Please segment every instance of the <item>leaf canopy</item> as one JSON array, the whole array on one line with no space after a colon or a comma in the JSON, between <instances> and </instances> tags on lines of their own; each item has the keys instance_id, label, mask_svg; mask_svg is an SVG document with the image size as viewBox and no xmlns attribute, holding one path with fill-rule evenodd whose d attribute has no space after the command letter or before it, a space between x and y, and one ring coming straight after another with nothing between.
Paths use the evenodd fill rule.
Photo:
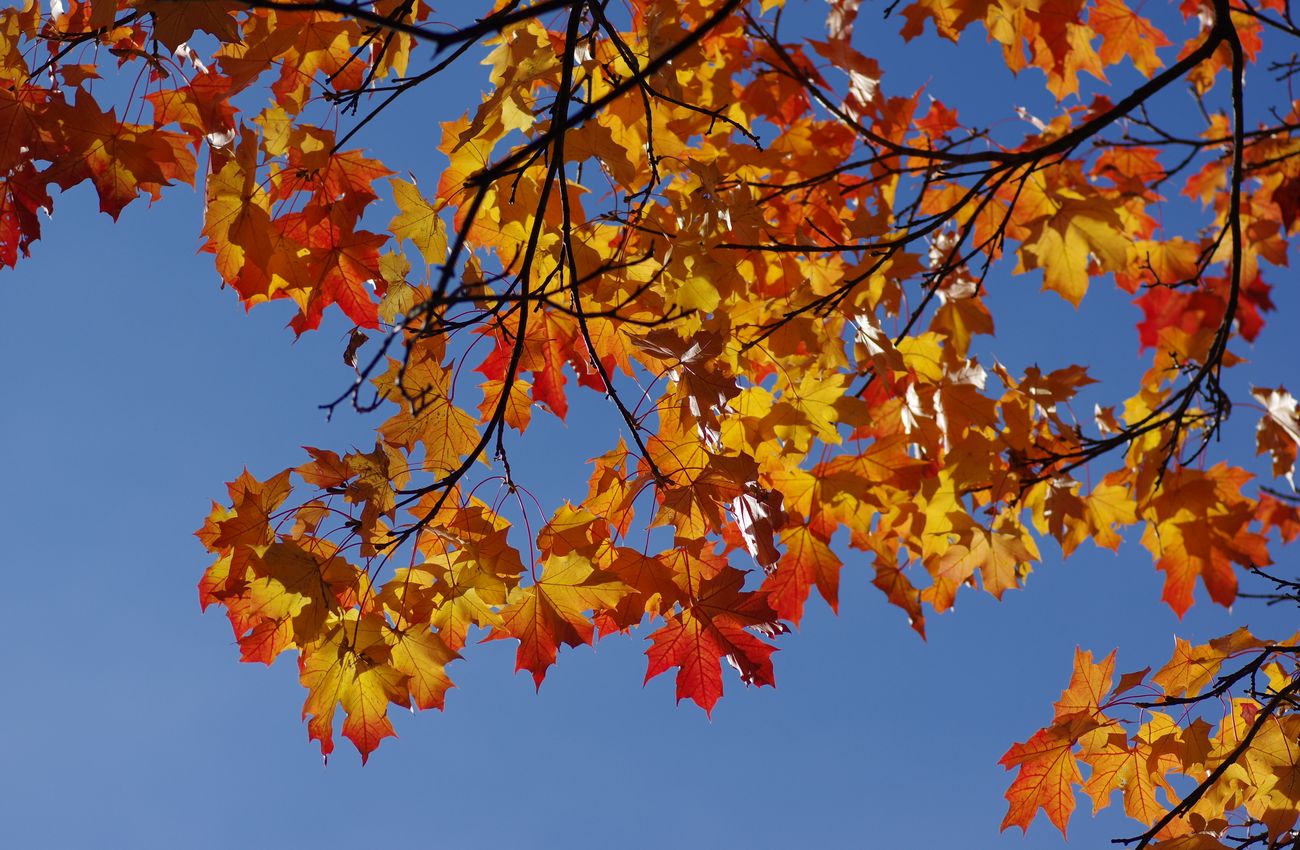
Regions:
<instances>
[{"instance_id":1,"label":"leaf canopy","mask_svg":"<svg viewBox=\"0 0 1300 850\"><path fill-rule=\"evenodd\" d=\"M371 450L307 448L308 460L269 476L239 475L197 534L215 559L199 583L201 605L224 607L245 661L297 652L309 735L331 753L336 709L363 760L393 731L388 705L443 708L449 666L479 638L518 640L517 665L540 685L565 648L640 629L648 636L646 680L675 670L677 695L712 713L732 666L746 685L775 685L774 651L803 618L813 589L835 610L843 580L870 582L924 636L925 618L980 590L998 598L1025 586L1053 543L1067 557L1088 541L1109 550L1139 540L1164 578L1163 601L1181 617L1200 593L1231 607L1245 579L1271 582L1273 599L1295 602L1295 581L1265 570L1300 530L1293 480L1300 426L1292 394L1243 382L1246 347L1267 327L1300 216L1300 114L1266 74L1294 75L1297 26L1280 0L1154 8L1124 0L913 0L898 5L902 39L990 40L993 61L1041 92L1030 109L943 100L942 86L900 86L855 30L860 3L836 0L814 30L780 0L534 0L439 13L421 0L363 5L331 0L66 0L46 10L30 1L0 12L0 266L14 267L35 245L58 192L87 182L110 217L181 184L198 185L206 204L199 236L220 280L247 307L285 300L296 335L342 320L350 385L327 409L382 410ZM1001 763L1016 772L1003 825L1027 828L1040 809L1064 833L1081 788L1100 810L1116 791L1146 831L1128 843L1175 848L1293 841L1300 786L1295 750L1297 648L1240 632L1199 646L1179 639L1167 666L1114 678L1115 660L1082 650L1050 724L1008 750ZM1060 298L1079 311L1110 290L1142 313L1132 343L1145 365L1117 378L1087 364L1014 362L1020 299ZM432 165L379 159L374 135L402 129L401 108L437 87L451 62L486 50L487 92L442 126ZM512 454L561 451L536 435L546 416L573 427L592 466L587 493L548 509L511 470ZM1255 411L1257 468L1216 448L1234 403ZM1171 93L1191 88L1199 109L1169 108Z\"/></svg>"}]
</instances>

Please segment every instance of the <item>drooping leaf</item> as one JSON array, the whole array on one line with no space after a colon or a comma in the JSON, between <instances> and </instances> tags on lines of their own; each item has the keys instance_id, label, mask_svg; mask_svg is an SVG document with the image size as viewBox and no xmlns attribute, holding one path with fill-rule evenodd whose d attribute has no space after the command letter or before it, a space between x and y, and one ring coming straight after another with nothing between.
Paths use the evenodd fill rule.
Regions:
<instances>
[{"instance_id":1,"label":"drooping leaf","mask_svg":"<svg viewBox=\"0 0 1300 850\"><path fill-rule=\"evenodd\" d=\"M613 608L630 589L614 576L594 568L590 560L576 553L549 557L543 568L541 576L531 585L515 588L501 612L501 632L495 637L512 637L520 641L515 670L526 669L532 673L535 684L539 688L548 668L555 663L560 646L590 644L594 638L594 629L586 612Z\"/></svg>"}]
</instances>

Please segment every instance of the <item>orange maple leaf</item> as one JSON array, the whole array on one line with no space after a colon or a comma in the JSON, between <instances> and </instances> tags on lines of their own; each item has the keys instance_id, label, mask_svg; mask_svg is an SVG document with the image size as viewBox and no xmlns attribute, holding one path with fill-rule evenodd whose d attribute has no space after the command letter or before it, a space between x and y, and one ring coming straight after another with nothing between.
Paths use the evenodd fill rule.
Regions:
<instances>
[{"instance_id":1,"label":"orange maple leaf","mask_svg":"<svg viewBox=\"0 0 1300 850\"><path fill-rule=\"evenodd\" d=\"M998 762L1007 769L1019 768L1016 778L1006 793L1009 809L1001 825L1002 830L1014 825L1026 831L1039 809L1043 810L1064 836L1075 805L1073 786L1084 784L1073 750L1080 736L1097 728L1098 722L1086 714L1075 714L1058 723L1040 730L1024 742L1013 745Z\"/></svg>"},{"instance_id":2,"label":"orange maple leaf","mask_svg":"<svg viewBox=\"0 0 1300 850\"><path fill-rule=\"evenodd\" d=\"M720 664L724 659L739 671L742 681L747 684L775 686L770 656L777 648L759 639L746 628L757 628L770 637L787 631L767 602L765 594L743 591L745 572L725 566L713 576L705 578L691 571L682 577L692 592L689 602L677 613L666 616L664 625L648 637L652 644L646 653L648 658L646 681L674 667L678 668L676 679L676 699L689 698L709 714L724 691Z\"/></svg>"},{"instance_id":3,"label":"orange maple leaf","mask_svg":"<svg viewBox=\"0 0 1300 850\"><path fill-rule=\"evenodd\" d=\"M834 611L838 608L839 577L842 564L840 559L823 540L819 539L807 526L795 526L784 530L780 543L785 547L785 553L777 564L774 573L764 582L763 587L767 592L773 609L781 618L797 625L801 619L804 605L813 586L817 587L820 593Z\"/></svg>"},{"instance_id":4,"label":"orange maple leaf","mask_svg":"<svg viewBox=\"0 0 1300 850\"><path fill-rule=\"evenodd\" d=\"M527 669L532 673L535 684L539 689L548 668L555 663L561 645L576 646L592 643L595 629L587 613L614 608L631 589L612 574L594 568L590 559L575 553L548 557L541 575L532 585L516 587L511 593L507 604L500 612L501 628L491 634L493 638L513 637L519 640L515 670Z\"/></svg>"},{"instance_id":5,"label":"orange maple leaf","mask_svg":"<svg viewBox=\"0 0 1300 850\"><path fill-rule=\"evenodd\" d=\"M350 611L337 618L319 643L305 650L299 660L300 680L309 693L303 708L303 717L308 720L309 738L320 741L321 753L328 759L332 749L335 706L342 705L346 715L341 731L356 745L364 763L383 738L396 735L386 714L389 701L407 704L406 676L390 665L392 651L384 636L389 627L380 617Z\"/></svg>"}]
</instances>

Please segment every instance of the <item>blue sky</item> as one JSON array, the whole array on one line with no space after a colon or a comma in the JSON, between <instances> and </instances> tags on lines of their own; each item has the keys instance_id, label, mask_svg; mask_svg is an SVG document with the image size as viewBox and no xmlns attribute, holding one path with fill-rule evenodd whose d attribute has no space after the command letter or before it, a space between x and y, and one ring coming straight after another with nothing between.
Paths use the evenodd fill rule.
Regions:
<instances>
[{"instance_id":1,"label":"blue sky","mask_svg":"<svg viewBox=\"0 0 1300 850\"><path fill-rule=\"evenodd\" d=\"M299 461L301 444L343 447L372 443L374 420L344 414L328 424L315 406L334 397L348 378L340 359L347 329L336 318L294 343L283 304L245 312L218 284L208 256L195 254L202 217L199 193L178 187L154 209L133 204L116 224L95 212L94 195L83 186L62 197L32 258L0 274L0 313L9 318L0 345L8 379L0 427L7 463L0 515L6 546L7 696L0 705L0 809L7 845L18 847L184 848L487 842L502 848L555 848L604 843L635 849L679 841L718 847L862 846L1056 848L1062 840L1041 817L1028 833L998 833L1009 776L996 763L1006 747L1042 726L1067 679L1076 645L1104 654L1120 646L1119 670L1162 664L1175 634L1205 640L1247 622L1261 632L1293 632L1293 619L1245 601L1228 613L1203 598L1180 624L1159 601L1161 581L1144 549L1128 544L1116 555L1087 546L1065 564L1050 544L1028 587L998 603L976 592L961 595L954 613L929 619L929 642L920 641L870 584L862 557L848 555L839 618L815 601L799 634L780 639L776 689L744 689L734 677L711 720L690 704L674 706L671 674L643 685L643 635L564 653L537 695L527 674L513 675L513 644L501 642L467 648L468 662L454 664L446 712L394 717L400 739L386 741L363 769L345 741L326 768L298 717L303 697L291 658L269 668L243 664L221 613L199 614L195 584L208 559L191 532L243 465L262 476ZM1001 277L992 288L1006 363L1055 367L1086 361L1115 376L1135 366L1137 310L1103 297L1080 313L1037 291L1037 280ZM585 479L586 421L613 427L617 413L586 398L565 427L543 417L511 456L517 473L548 506L575 492L566 482ZM1272 274L1279 311L1249 356L1254 383L1273 386L1294 376L1287 321L1300 307L1284 273ZM1138 830L1122 817L1079 815L1072 824L1070 846L1095 846ZM1253 412L1241 408L1216 454L1251 467ZM432 121L452 113L404 122L412 147L432 147ZM434 174L422 152L414 167L423 179ZM959 54L937 52L935 69Z\"/></svg>"}]
</instances>

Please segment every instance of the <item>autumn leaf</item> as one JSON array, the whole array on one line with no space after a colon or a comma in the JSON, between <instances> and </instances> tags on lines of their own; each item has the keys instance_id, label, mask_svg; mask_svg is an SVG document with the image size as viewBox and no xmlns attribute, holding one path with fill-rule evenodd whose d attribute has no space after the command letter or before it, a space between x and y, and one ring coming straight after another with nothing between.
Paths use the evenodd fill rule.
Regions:
<instances>
[{"instance_id":1,"label":"autumn leaf","mask_svg":"<svg viewBox=\"0 0 1300 850\"><path fill-rule=\"evenodd\" d=\"M65 190L86 179L94 185L99 198L101 210L116 219L126 205L143 193L157 199L163 187L176 182L193 183L195 170L194 156L186 149L187 137L181 134L120 121L112 110L105 112L79 88L72 105L51 105L65 127L66 148L48 174L48 178Z\"/></svg>"},{"instance_id":2,"label":"autumn leaf","mask_svg":"<svg viewBox=\"0 0 1300 850\"><path fill-rule=\"evenodd\" d=\"M1064 834L1075 805L1074 786L1084 784L1073 749L1080 736L1096 728L1096 721L1085 715L1073 715L1066 720L1040 730L1025 742L1013 745L998 762L1008 769L1018 768L1017 777L1006 793L1009 808L1000 828L1004 829L1017 825L1026 833L1030 823L1040 809L1046 813L1053 824Z\"/></svg>"},{"instance_id":3,"label":"autumn leaf","mask_svg":"<svg viewBox=\"0 0 1300 850\"><path fill-rule=\"evenodd\" d=\"M271 516L290 494L289 470L285 470L265 481L257 481L246 469L239 478L226 486L233 506L228 510L216 505L204 527L196 534L209 550L230 549L242 546L266 545L274 541L274 532L271 526Z\"/></svg>"},{"instance_id":4,"label":"autumn leaf","mask_svg":"<svg viewBox=\"0 0 1300 850\"><path fill-rule=\"evenodd\" d=\"M513 637L519 640L515 670L529 669L538 688L562 645L575 646L593 643L594 629L585 612L613 608L630 589L612 575L594 568L590 560L576 553L551 556L543 566L541 575L533 584L515 588L501 612L501 632L494 632L493 637Z\"/></svg>"},{"instance_id":5,"label":"autumn leaf","mask_svg":"<svg viewBox=\"0 0 1300 850\"><path fill-rule=\"evenodd\" d=\"M518 582L509 580L490 566L493 554L498 557L509 551L500 541L470 545L449 565L440 565L437 583L431 587L435 597L428 615L429 623L438 630L439 636L451 650L458 651L466 645L470 627L491 629L503 624L499 610L505 603L511 588Z\"/></svg>"},{"instance_id":6,"label":"autumn leaf","mask_svg":"<svg viewBox=\"0 0 1300 850\"><path fill-rule=\"evenodd\" d=\"M541 404L562 420L568 415L568 403L565 386L567 380L564 370L565 365L573 358L576 332L573 320L555 311L544 311L530 323L530 334L524 348L524 355L521 362L522 368L533 373L531 393L533 400Z\"/></svg>"},{"instance_id":7,"label":"autumn leaf","mask_svg":"<svg viewBox=\"0 0 1300 850\"><path fill-rule=\"evenodd\" d=\"M383 636L387 626L378 618L350 613L335 619L322 641L311 648L300 660L300 680L309 693L302 712L311 738L320 742L322 755L327 759L333 749L333 728L335 707L341 705L345 713L342 732L357 748L364 762L384 738L396 735L386 714L389 701L404 704L407 700L404 675L390 665L392 651Z\"/></svg>"},{"instance_id":8,"label":"autumn leaf","mask_svg":"<svg viewBox=\"0 0 1300 850\"><path fill-rule=\"evenodd\" d=\"M763 583L773 609L781 618L797 625L802 618L804 604L814 585L833 610L837 610L840 573L842 562L826 543L817 538L807 526L795 526L782 533L781 543L785 550L772 575Z\"/></svg>"},{"instance_id":9,"label":"autumn leaf","mask_svg":"<svg viewBox=\"0 0 1300 850\"><path fill-rule=\"evenodd\" d=\"M326 307L336 303L355 324L369 328L377 327L377 301L373 294L382 294L383 277L379 267L379 250L385 242L384 236L354 229L355 215L339 204L326 211L312 206L307 212L282 217L276 221L282 236L305 249L306 273L310 287L290 291L302 311L290 324L299 333L316 328Z\"/></svg>"},{"instance_id":10,"label":"autumn leaf","mask_svg":"<svg viewBox=\"0 0 1300 850\"><path fill-rule=\"evenodd\" d=\"M217 270L224 280L230 281L249 304L275 296L278 287L273 284L269 270L273 249L271 231L270 198L258 181L256 137L246 130L241 136L233 156L228 158L216 173L209 175L207 182L203 250L215 254Z\"/></svg>"},{"instance_id":11,"label":"autumn leaf","mask_svg":"<svg viewBox=\"0 0 1300 850\"><path fill-rule=\"evenodd\" d=\"M274 543L252 560L255 578L249 583L248 595L253 615L274 620L291 619L295 643L302 645L313 643L319 636L331 614L339 611L342 604L352 602L345 592L358 588L358 570L336 555L331 544L322 541L314 543L315 552L297 543Z\"/></svg>"},{"instance_id":12,"label":"autumn leaf","mask_svg":"<svg viewBox=\"0 0 1300 850\"><path fill-rule=\"evenodd\" d=\"M411 240L428 265L440 264L446 258L447 242L444 225L435 208L419 191L413 183L393 177L391 183L399 213L389 224L389 228L395 237L401 240Z\"/></svg>"},{"instance_id":13,"label":"autumn leaf","mask_svg":"<svg viewBox=\"0 0 1300 850\"><path fill-rule=\"evenodd\" d=\"M230 78L210 72L194 75L187 85L179 88L161 88L147 96L154 108L156 122L161 125L175 122L197 142L202 141L219 148L231 143L237 135L235 131L236 111L229 99L232 95Z\"/></svg>"},{"instance_id":14,"label":"autumn leaf","mask_svg":"<svg viewBox=\"0 0 1300 850\"><path fill-rule=\"evenodd\" d=\"M456 468L478 443L477 419L455 403L452 365L442 361L442 348L436 344L418 348L405 362L389 360L388 371L374 380L377 392L399 404L400 409L383 424L379 431L388 445L410 451L418 445L424 448L424 462L428 468L449 471Z\"/></svg>"},{"instance_id":15,"label":"autumn leaf","mask_svg":"<svg viewBox=\"0 0 1300 850\"><path fill-rule=\"evenodd\" d=\"M489 419L502 403L502 396L506 391L506 379L512 355L510 348L499 343L490 355L474 370L483 374L488 380L479 385L484 397L479 409L481 419ZM510 386L504 409L504 420L507 426L523 433L531 423L533 401L530 395L530 383L525 379L516 375Z\"/></svg>"},{"instance_id":16,"label":"autumn leaf","mask_svg":"<svg viewBox=\"0 0 1300 850\"><path fill-rule=\"evenodd\" d=\"M1265 412L1256 429L1257 454L1269 453L1272 460L1272 472L1275 477L1285 477L1294 487L1293 479L1300 439L1300 416L1297 412L1296 400L1282 388L1268 390L1256 388L1252 390L1252 396L1265 407Z\"/></svg>"},{"instance_id":17,"label":"autumn leaf","mask_svg":"<svg viewBox=\"0 0 1300 850\"><path fill-rule=\"evenodd\" d=\"M1143 544L1158 558L1157 567L1166 574L1163 598L1180 617L1192 605L1192 594L1197 578L1201 579L1213 600L1225 606L1235 600L1237 585L1233 562L1244 566L1266 566L1269 561L1264 538L1248 530L1252 505L1240 494L1240 488L1248 476L1240 470L1220 465L1208 471L1184 469L1167 479L1161 493L1152 503L1154 521L1149 521L1142 537Z\"/></svg>"},{"instance_id":18,"label":"autumn leaf","mask_svg":"<svg viewBox=\"0 0 1300 850\"><path fill-rule=\"evenodd\" d=\"M169 2L165 0L138 0L134 5L142 11L152 13L154 36L173 52L182 44L189 41L196 32L202 31L216 37L219 41L228 43L239 41L239 29L234 13L240 8L239 4L228 0L188 0L184 3ZM101 0L95 5L112 6Z\"/></svg>"},{"instance_id":19,"label":"autumn leaf","mask_svg":"<svg viewBox=\"0 0 1300 850\"><path fill-rule=\"evenodd\" d=\"M718 415L728 409L730 400L740 392L734 378L728 376L718 361L722 353L722 340L714 334L701 334L687 340L670 331L653 331L645 336L633 338L634 345L667 370L683 397L685 409L710 433L716 432L720 426Z\"/></svg>"},{"instance_id":20,"label":"autumn leaf","mask_svg":"<svg viewBox=\"0 0 1300 850\"><path fill-rule=\"evenodd\" d=\"M1088 289L1090 264L1095 256L1102 269L1111 271L1125 268L1130 241L1121 235L1119 217L1114 207L1098 199L1066 197L1057 202L1055 214L1045 221L1035 238L1027 239L1020 253L1021 270L1043 269L1043 288L1055 291L1077 308Z\"/></svg>"},{"instance_id":21,"label":"autumn leaf","mask_svg":"<svg viewBox=\"0 0 1300 850\"><path fill-rule=\"evenodd\" d=\"M1102 547L1117 550L1122 542L1121 530L1137 522L1137 506L1125 486L1104 480L1094 487L1091 492L1083 496L1064 488L1052 488L1045 501L1046 522L1052 534L1061 544L1064 554L1068 556L1082 541L1089 540Z\"/></svg>"},{"instance_id":22,"label":"autumn leaf","mask_svg":"<svg viewBox=\"0 0 1300 850\"><path fill-rule=\"evenodd\" d=\"M591 460L593 469L589 482L588 498L582 504L594 514L604 517L618 536L626 535L634 519L634 503L642 489L630 474L628 466L635 459L621 438L613 450Z\"/></svg>"},{"instance_id":23,"label":"autumn leaf","mask_svg":"<svg viewBox=\"0 0 1300 850\"><path fill-rule=\"evenodd\" d=\"M1167 694L1178 697L1196 696L1216 677L1224 661L1231 655L1263 645L1243 628L1231 634L1202 645L1194 646L1181 638L1175 637L1175 651L1170 661L1152 676L1152 681L1164 689Z\"/></svg>"},{"instance_id":24,"label":"autumn leaf","mask_svg":"<svg viewBox=\"0 0 1300 850\"><path fill-rule=\"evenodd\" d=\"M1094 714L1100 709L1112 687L1115 664L1115 651L1100 662L1094 663L1090 652L1076 648L1073 673L1069 686L1054 706L1056 722L1076 714Z\"/></svg>"},{"instance_id":25,"label":"autumn leaf","mask_svg":"<svg viewBox=\"0 0 1300 850\"><path fill-rule=\"evenodd\" d=\"M1168 811L1159 801L1156 792L1163 792L1167 798L1174 798L1174 791L1165 779L1166 774L1181 767L1178 758L1169 751L1172 741L1181 731L1172 718L1162 712L1153 712L1150 721L1142 726L1131 744L1122 732L1096 736L1105 742L1099 746L1089 747L1082 757L1092 770L1083 790L1093 799L1094 813L1108 804L1113 791L1121 791L1126 815L1142 823L1155 823Z\"/></svg>"},{"instance_id":26,"label":"autumn leaf","mask_svg":"<svg viewBox=\"0 0 1300 850\"><path fill-rule=\"evenodd\" d=\"M1017 776L1005 794L1010 806L1000 828L1004 830L1013 824L1026 831L1039 810L1043 810L1064 836L1071 815L1075 807L1074 786L1085 784L1079 769L1075 746L1085 735L1103 734L1109 722L1101 712L1106 695L1110 693L1115 661L1114 652L1100 663L1094 663L1090 652L1077 648L1070 684L1055 705L1054 723L1037 732L1026 741L1012 746L999 762L1007 769L1018 768Z\"/></svg>"},{"instance_id":27,"label":"autumn leaf","mask_svg":"<svg viewBox=\"0 0 1300 850\"><path fill-rule=\"evenodd\" d=\"M682 590L674 579L676 575L672 567L661 558L647 556L634 549L621 546L607 569L631 589L615 606L598 612L595 617L595 623L602 633L624 631L641 623L646 615L658 616L685 599Z\"/></svg>"},{"instance_id":28,"label":"autumn leaf","mask_svg":"<svg viewBox=\"0 0 1300 850\"><path fill-rule=\"evenodd\" d=\"M845 379L842 375L819 378L807 372L796 387L790 387L786 389L768 417L774 432L780 439L790 441L798 450L808 450L812 439L834 444L841 440L835 426L839 415L835 404L843 394Z\"/></svg>"},{"instance_id":29,"label":"autumn leaf","mask_svg":"<svg viewBox=\"0 0 1300 850\"><path fill-rule=\"evenodd\" d=\"M435 634L419 626L408 629L391 628L385 635L390 647L390 667L407 677L406 686L416 709L443 708L445 691L454 686L444 670L446 665L461 656L452 650Z\"/></svg>"},{"instance_id":30,"label":"autumn leaf","mask_svg":"<svg viewBox=\"0 0 1300 850\"><path fill-rule=\"evenodd\" d=\"M963 530L956 529L962 541L951 546L934 560L929 569L936 580L929 594L936 608L941 611L950 607L958 587L964 583L971 582L977 570L987 591L999 599L1006 590L1018 587L1031 561L1037 560L1039 556L1030 539L1018 528L991 531L962 520L959 526L966 526Z\"/></svg>"},{"instance_id":31,"label":"autumn leaf","mask_svg":"<svg viewBox=\"0 0 1300 850\"><path fill-rule=\"evenodd\" d=\"M771 635L783 633L785 629L763 596L742 590L744 573L728 566L708 578L687 574L685 578L691 590L691 599L676 615L665 616L665 624L649 636L652 645L646 653L649 659L645 681L676 667L676 700L690 699L710 714L723 692L722 660L737 669L744 684L775 685L770 656L777 648L755 637L746 627L758 628Z\"/></svg>"},{"instance_id":32,"label":"autumn leaf","mask_svg":"<svg viewBox=\"0 0 1300 850\"><path fill-rule=\"evenodd\" d=\"M1168 46L1169 42L1162 31L1145 18L1131 10L1122 0L1099 0L1089 11L1088 24L1101 38L1098 54L1102 63L1106 65L1114 64L1127 55L1144 76L1150 77L1163 65L1156 53L1157 48Z\"/></svg>"}]
</instances>

